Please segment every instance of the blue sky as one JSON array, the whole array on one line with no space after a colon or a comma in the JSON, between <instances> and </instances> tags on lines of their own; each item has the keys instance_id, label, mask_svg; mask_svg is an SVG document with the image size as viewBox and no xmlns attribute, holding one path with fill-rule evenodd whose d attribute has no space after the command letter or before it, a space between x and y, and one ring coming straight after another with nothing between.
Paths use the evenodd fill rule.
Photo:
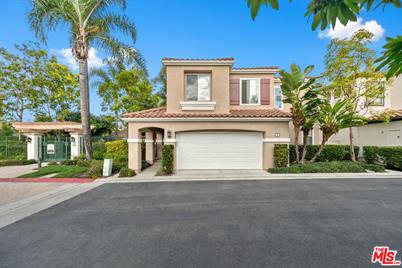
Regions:
<instances>
[{"instance_id":1,"label":"blue sky","mask_svg":"<svg viewBox=\"0 0 402 268\"><path fill-rule=\"evenodd\" d=\"M323 59L326 49L331 37L343 37L351 34L354 30L365 27L376 32L376 39L371 46L379 52L385 41L385 36L394 36L402 33L402 22L401 10L390 7L386 8L384 12L380 9L374 12L362 12L361 17L357 23L351 24L345 28L339 27L334 31L321 33L317 31L312 31L310 25L304 15L308 1L294 1L290 3L286 0L279 1L281 5L279 11L263 8L254 22L251 18L245 0L128 0L128 7L125 13L130 17L137 27L138 33L138 39L134 47L140 51L145 58L151 79L155 76L161 67L161 57L168 57L205 58L218 57L235 57L237 67L246 67L270 65L276 65L286 69L292 63L296 63L302 66L312 64L316 65L316 72L323 71ZM18 43L37 40L28 25L26 15L29 10L30 5L28 0L2 0L0 22L2 26L0 30L0 46L13 50L13 43ZM62 28L49 34L46 49L56 54L62 62L71 65L72 59L68 57L68 36ZM91 113L100 114L100 100L96 95L96 90L92 88L91 97ZM98 50L93 61L93 66L99 66L103 55ZM33 118L27 116L28 120Z\"/></svg>"}]
</instances>

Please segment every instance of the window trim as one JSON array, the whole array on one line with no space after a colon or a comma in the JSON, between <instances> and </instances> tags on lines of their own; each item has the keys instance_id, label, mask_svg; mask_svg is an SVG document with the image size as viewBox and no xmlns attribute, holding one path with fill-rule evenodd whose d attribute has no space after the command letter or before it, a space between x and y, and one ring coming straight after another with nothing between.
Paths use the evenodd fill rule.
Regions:
<instances>
[{"instance_id":1,"label":"window trim","mask_svg":"<svg viewBox=\"0 0 402 268\"><path fill-rule=\"evenodd\" d=\"M256 106L261 105L261 78L258 78L253 77L249 78L240 78L240 87L239 85L240 92L240 99L239 104L243 106ZM242 81L245 80L257 80L258 82L258 103L243 103L242 92Z\"/></svg>"},{"instance_id":2,"label":"window trim","mask_svg":"<svg viewBox=\"0 0 402 268\"><path fill-rule=\"evenodd\" d=\"M211 102L212 100L212 73L210 72L197 71L191 72L191 71L189 72L185 72L184 75L184 96L185 102ZM187 97L187 76L189 75L197 75L197 80L199 75L209 75L210 81L209 95L209 99L207 100L198 100L198 87L197 90L197 100L188 100Z\"/></svg>"},{"instance_id":3,"label":"window trim","mask_svg":"<svg viewBox=\"0 0 402 268\"><path fill-rule=\"evenodd\" d=\"M274 85L274 108L277 109L283 110L284 108L283 96L281 86L279 85ZM277 108L276 105L277 102L276 97L276 88L280 88L281 92L281 104L282 102L281 108Z\"/></svg>"},{"instance_id":4,"label":"window trim","mask_svg":"<svg viewBox=\"0 0 402 268\"><path fill-rule=\"evenodd\" d=\"M313 130L312 128L310 132L311 136L311 144L309 145L315 145L314 138L315 134L314 133L315 128L313 128ZM302 144L303 140L303 133L304 132L300 131L299 138L299 142L301 142Z\"/></svg>"}]
</instances>

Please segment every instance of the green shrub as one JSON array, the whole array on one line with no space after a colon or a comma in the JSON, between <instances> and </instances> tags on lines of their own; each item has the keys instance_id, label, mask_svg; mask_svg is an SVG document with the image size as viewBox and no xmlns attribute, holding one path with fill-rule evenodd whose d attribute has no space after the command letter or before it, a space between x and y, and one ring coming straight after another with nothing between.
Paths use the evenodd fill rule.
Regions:
<instances>
[{"instance_id":1,"label":"green shrub","mask_svg":"<svg viewBox=\"0 0 402 268\"><path fill-rule=\"evenodd\" d=\"M121 169L119 173L119 177L132 177L136 175L135 171L131 169L125 167Z\"/></svg>"},{"instance_id":2,"label":"green shrub","mask_svg":"<svg viewBox=\"0 0 402 268\"><path fill-rule=\"evenodd\" d=\"M118 172L123 168L128 168L128 161L123 159L124 160L113 160L112 167L112 173L114 174Z\"/></svg>"},{"instance_id":3,"label":"green shrub","mask_svg":"<svg viewBox=\"0 0 402 268\"><path fill-rule=\"evenodd\" d=\"M115 141L105 142L106 150L106 157L108 158L115 159L118 157L127 157L128 155L128 144L126 140L119 140Z\"/></svg>"},{"instance_id":4,"label":"green shrub","mask_svg":"<svg viewBox=\"0 0 402 268\"><path fill-rule=\"evenodd\" d=\"M46 164L50 166L53 165L57 165L59 164L55 161L50 161Z\"/></svg>"},{"instance_id":5,"label":"green shrub","mask_svg":"<svg viewBox=\"0 0 402 268\"><path fill-rule=\"evenodd\" d=\"M106 154L106 147L105 142L101 141L97 141L99 142L93 142L93 159L98 160L103 160Z\"/></svg>"},{"instance_id":6,"label":"green shrub","mask_svg":"<svg viewBox=\"0 0 402 268\"><path fill-rule=\"evenodd\" d=\"M289 146L286 144L275 144L274 147L274 161L275 167L284 167L288 166L289 160Z\"/></svg>"},{"instance_id":7,"label":"green shrub","mask_svg":"<svg viewBox=\"0 0 402 268\"><path fill-rule=\"evenodd\" d=\"M81 154L78 156L76 156L72 159L77 160L86 160L86 158L85 154Z\"/></svg>"},{"instance_id":8,"label":"green shrub","mask_svg":"<svg viewBox=\"0 0 402 268\"><path fill-rule=\"evenodd\" d=\"M402 146L389 146L385 147L371 146L364 146L363 149L365 161L368 163L381 163L385 165L388 169L402 170Z\"/></svg>"},{"instance_id":9,"label":"green shrub","mask_svg":"<svg viewBox=\"0 0 402 268\"><path fill-rule=\"evenodd\" d=\"M383 172L383 168L381 166L364 163L360 162L344 161L334 161L330 162L321 162L304 164L304 165L300 164L296 164L289 167L276 168L272 168L268 170L271 173L351 173L366 172L366 170L371 170L377 172Z\"/></svg>"},{"instance_id":10,"label":"green shrub","mask_svg":"<svg viewBox=\"0 0 402 268\"><path fill-rule=\"evenodd\" d=\"M98 178L102 176L103 166L101 165L91 165L93 166L89 167L86 173L87 176L94 179Z\"/></svg>"},{"instance_id":11,"label":"green shrub","mask_svg":"<svg viewBox=\"0 0 402 268\"><path fill-rule=\"evenodd\" d=\"M147 168L151 166L151 165L148 161L144 160L142 160L141 170L145 170Z\"/></svg>"},{"instance_id":12,"label":"green shrub","mask_svg":"<svg viewBox=\"0 0 402 268\"><path fill-rule=\"evenodd\" d=\"M24 165L28 165L37 163L36 161L31 159L32 160L1 160L0 162L0 166L7 166Z\"/></svg>"},{"instance_id":13,"label":"green shrub","mask_svg":"<svg viewBox=\"0 0 402 268\"><path fill-rule=\"evenodd\" d=\"M378 156L379 148L381 147L375 146L364 146L363 149L363 154L364 158L367 163L374 163L378 161Z\"/></svg>"},{"instance_id":14,"label":"green shrub","mask_svg":"<svg viewBox=\"0 0 402 268\"><path fill-rule=\"evenodd\" d=\"M64 160L63 162L62 160L60 164L63 165L70 166L77 165L78 160Z\"/></svg>"},{"instance_id":15,"label":"green shrub","mask_svg":"<svg viewBox=\"0 0 402 268\"><path fill-rule=\"evenodd\" d=\"M174 146L172 145L163 145L162 150L162 170L164 173L169 175L173 173L174 165Z\"/></svg>"},{"instance_id":16,"label":"green shrub","mask_svg":"<svg viewBox=\"0 0 402 268\"><path fill-rule=\"evenodd\" d=\"M82 167L90 167L91 165L91 161L85 160L77 160L76 165Z\"/></svg>"},{"instance_id":17,"label":"green shrub","mask_svg":"<svg viewBox=\"0 0 402 268\"><path fill-rule=\"evenodd\" d=\"M317 162L339 161L343 161L350 160L350 145L326 145L323 150L319 157L317 158ZM309 161L312 159L319 149L320 145L308 145L307 147L306 160ZM290 163L295 163L296 161L295 145L289 145L289 159ZM354 146L356 157L359 153L359 146ZM299 145L299 151L301 155L303 149L303 145Z\"/></svg>"}]
</instances>

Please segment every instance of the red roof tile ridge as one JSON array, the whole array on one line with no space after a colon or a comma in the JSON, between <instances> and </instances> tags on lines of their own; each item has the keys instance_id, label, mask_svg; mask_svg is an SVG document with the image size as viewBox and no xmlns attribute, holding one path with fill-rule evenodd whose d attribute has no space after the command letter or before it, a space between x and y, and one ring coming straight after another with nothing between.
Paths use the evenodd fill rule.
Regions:
<instances>
[{"instance_id":1,"label":"red roof tile ridge","mask_svg":"<svg viewBox=\"0 0 402 268\"><path fill-rule=\"evenodd\" d=\"M162 61L234 61L234 59L233 57L215 58L175 58L166 57L162 58Z\"/></svg>"}]
</instances>

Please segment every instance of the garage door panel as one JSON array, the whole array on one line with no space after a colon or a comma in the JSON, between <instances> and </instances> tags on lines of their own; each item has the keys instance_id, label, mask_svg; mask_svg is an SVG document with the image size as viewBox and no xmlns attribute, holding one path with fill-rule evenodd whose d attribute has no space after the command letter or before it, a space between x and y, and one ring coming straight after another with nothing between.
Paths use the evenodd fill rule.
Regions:
<instances>
[{"instance_id":1,"label":"garage door panel","mask_svg":"<svg viewBox=\"0 0 402 268\"><path fill-rule=\"evenodd\" d=\"M179 133L176 135L177 145L177 168L180 169L262 169L262 137L261 133L247 132L190 132L188 133Z\"/></svg>"}]
</instances>

